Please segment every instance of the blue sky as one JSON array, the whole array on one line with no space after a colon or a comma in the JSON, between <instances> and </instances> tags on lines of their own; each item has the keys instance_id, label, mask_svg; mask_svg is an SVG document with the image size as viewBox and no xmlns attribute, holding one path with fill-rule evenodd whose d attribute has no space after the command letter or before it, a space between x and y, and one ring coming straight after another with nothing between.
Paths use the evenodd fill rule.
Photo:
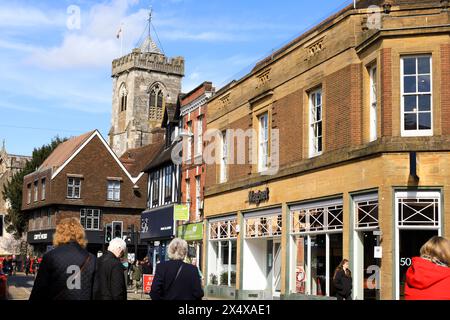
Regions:
<instances>
[{"instance_id":1,"label":"blue sky","mask_svg":"<svg viewBox=\"0 0 450 320\"><path fill-rule=\"evenodd\" d=\"M111 74L111 61L120 55L120 41L115 38L119 27L123 23L123 53L131 51L137 44L144 31L149 7L154 7L153 22L165 53L169 56L184 56L186 63L186 75L183 81L183 92L187 92L203 81L212 81L217 88L244 75L255 63L322 20L352 2L348 0L282 0L278 1L250 0L109 0L102 1L75 0L18 1L11 0L2 2L0 8L0 125L0 140L5 139L8 152L16 154L31 154L33 149L47 143L55 136L68 137L80 134L98 128L106 139L110 126L112 89ZM80 23L72 19L78 15L71 8L80 9Z\"/></svg>"}]
</instances>

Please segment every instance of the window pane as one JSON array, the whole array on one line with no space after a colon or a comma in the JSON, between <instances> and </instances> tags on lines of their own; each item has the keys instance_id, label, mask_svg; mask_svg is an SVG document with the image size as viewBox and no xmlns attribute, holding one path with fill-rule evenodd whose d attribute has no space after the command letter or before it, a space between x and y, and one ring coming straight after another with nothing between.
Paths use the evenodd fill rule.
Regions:
<instances>
[{"instance_id":1,"label":"window pane","mask_svg":"<svg viewBox=\"0 0 450 320\"><path fill-rule=\"evenodd\" d=\"M73 187L70 187L69 185L68 190L68 197L73 197Z\"/></svg>"},{"instance_id":2,"label":"window pane","mask_svg":"<svg viewBox=\"0 0 450 320\"><path fill-rule=\"evenodd\" d=\"M427 113L419 113L419 129L423 130L427 130L431 129L431 113Z\"/></svg>"},{"instance_id":3,"label":"window pane","mask_svg":"<svg viewBox=\"0 0 450 320\"><path fill-rule=\"evenodd\" d=\"M431 111L431 95L420 95L419 98L419 111Z\"/></svg>"},{"instance_id":4,"label":"window pane","mask_svg":"<svg viewBox=\"0 0 450 320\"><path fill-rule=\"evenodd\" d=\"M430 68L430 58L428 57L421 57L423 58L418 58L418 73L421 74L426 74L430 73L431 69Z\"/></svg>"},{"instance_id":5,"label":"window pane","mask_svg":"<svg viewBox=\"0 0 450 320\"><path fill-rule=\"evenodd\" d=\"M430 92L431 90L431 79L429 75L425 75L427 76L419 76L418 79L418 91L421 92Z\"/></svg>"},{"instance_id":6,"label":"window pane","mask_svg":"<svg viewBox=\"0 0 450 320\"><path fill-rule=\"evenodd\" d=\"M414 76L405 76L404 79L404 92L407 93L413 93L417 92L416 81L416 77Z\"/></svg>"},{"instance_id":7,"label":"window pane","mask_svg":"<svg viewBox=\"0 0 450 320\"><path fill-rule=\"evenodd\" d=\"M404 74L416 74L416 59L414 58L404 58Z\"/></svg>"},{"instance_id":8,"label":"window pane","mask_svg":"<svg viewBox=\"0 0 450 320\"><path fill-rule=\"evenodd\" d=\"M322 296L326 295L326 235L315 235L311 237L311 295L317 295Z\"/></svg>"},{"instance_id":9,"label":"window pane","mask_svg":"<svg viewBox=\"0 0 450 320\"><path fill-rule=\"evenodd\" d=\"M405 123L404 124L404 129L407 130L417 130L417 117L416 113L411 113L413 114L406 114L404 115L404 119Z\"/></svg>"},{"instance_id":10,"label":"window pane","mask_svg":"<svg viewBox=\"0 0 450 320\"><path fill-rule=\"evenodd\" d=\"M405 96L404 99L404 111L407 112L412 112L416 111L417 107L417 96L415 95L411 96Z\"/></svg>"}]
</instances>

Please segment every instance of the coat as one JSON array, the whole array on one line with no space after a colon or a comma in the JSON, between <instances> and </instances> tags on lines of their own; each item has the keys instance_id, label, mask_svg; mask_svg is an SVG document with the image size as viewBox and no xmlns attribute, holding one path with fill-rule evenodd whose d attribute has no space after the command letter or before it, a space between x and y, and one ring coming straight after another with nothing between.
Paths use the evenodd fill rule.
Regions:
<instances>
[{"instance_id":1,"label":"coat","mask_svg":"<svg viewBox=\"0 0 450 320\"><path fill-rule=\"evenodd\" d=\"M418 257L413 257L411 265L406 272L405 295L405 300L450 300L450 268L438 265L428 260Z\"/></svg>"},{"instance_id":2,"label":"coat","mask_svg":"<svg viewBox=\"0 0 450 320\"><path fill-rule=\"evenodd\" d=\"M88 300L92 299L92 292L95 268L96 261L96 257L89 253L76 242L71 243L59 246L45 254L42 261L29 299L32 300ZM75 275L80 273L81 279ZM69 280L70 276L74 280ZM71 284L70 288L67 284Z\"/></svg>"},{"instance_id":3,"label":"coat","mask_svg":"<svg viewBox=\"0 0 450 320\"><path fill-rule=\"evenodd\" d=\"M347 298L351 297L352 289L352 277L347 275L346 274L344 270L340 270L338 271L337 271L336 275L333 280L333 284L336 290L336 296L348 299Z\"/></svg>"},{"instance_id":4,"label":"coat","mask_svg":"<svg viewBox=\"0 0 450 320\"><path fill-rule=\"evenodd\" d=\"M187 264L179 260L170 260L168 261L159 263L156 268L155 274L151 288L150 296L152 300L200 300L205 295L201 286L201 281L197 267L190 264ZM181 265L183 266L176 281L174 281L177 273Z\"/></svg>"},{"instance_id":5,"label":"coat","mask_svg":"<svg viewBox=\"0 0 450 320\"><path fill-rule=\"evenodd\" d=\"M119 258L118 258L111 252L108 251L98 259L94 284L94 300L127 300L127 291L124 273L125 270Z\"/></svg>"},{"instance_id":6,"label":"coat","mask_svg":"<svg viewBox=\"0 0 450 320\"><path fill-rule=\"evenodd\" d=\"M138 265L139 266L133 265L132 268L132 280L139 281L141 280L142 274L142 266Z\"/></svg>"}]
</instances>

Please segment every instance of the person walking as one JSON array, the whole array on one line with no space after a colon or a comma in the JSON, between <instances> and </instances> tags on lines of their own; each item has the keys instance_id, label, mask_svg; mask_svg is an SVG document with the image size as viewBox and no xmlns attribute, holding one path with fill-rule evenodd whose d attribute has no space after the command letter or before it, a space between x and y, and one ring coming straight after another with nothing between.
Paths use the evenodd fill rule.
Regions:
<instances>
[{"instance_id":1,"label":"person walking","mask_svg":"<svg viewBox=\"0 0 450 320\"><path fill-rule=\"evenodd\" d=\"M342 261L336 269L334 274L333 281L334 286L336 290L336 296L337 300L352 300L352 279L351 272L349 268L349 262L347 259L343 259Z\"/></svg>"},{"instance_id":2,"label":"person walking","mask_svg":"<svg viewBox=\"0 0 450 320\"><path fill-rule=\"evenodd\" d=\"M124 255L126 248L126 244L124 240L120 238L114 238L109 244L107 252L100 257L97 261L97 266L94 284L94 300L127 300L127 289L124 274L124 267L121 261L121 259Z\"/></svg>"},{"instance_id":3,"label":"person walking","mask_svg":"<svg viewBox=\"0 0 450 320\"><path fill-rule=\"evenodd\" d=\"M28 276L30 272L31 262L31 260L29 256L27 256L25 262L25 272L26 276Z\"/></svg>"},{"instance_id":4,"label":"person walking","mask_svg":"<svg viewBox=\"0 0 450 320\"><path fill-rule=\"evenodd\" d=\"M420 250L420 257L413 257L411 265L406 272L405 295L405 300L450 300L450 240L443 237L435 236L425 243Z\"/></svg>"},{"instance_id":5,"label":"person walking","mask_svg":"<svg viewBox=\"0 0 450 320\"><path fill-rule=\"evenodd\" d=\"M140 289L142 276L142 267L137 259L136 260L135 262L132 266L132 275L133 285L135 292L135 294L137 294L139 289Z\"/></svg>"},{"instance_id":6,"label":"person walking","mask_svg":"<svg viewBox=\"0 0 450 320\"><path fill-rule=\"evenodd\" d=\"M84 229L77 218L65 218L56 227L53 242L55 248L44 255L41 264L37 273L33 288L29 300L90 300L92 297L92 290L96 260L95 256L87 252L86 248L87 242Z\"/></svg>"},{"instance_id":7,"label":"person walking","mask_svg":"<svg viewBox=\"0 0 450 320\"><path fill-rule=\"evenodd\" d=\"M168 250L169 261L161 262L156 266L155 274L151 288L150 296L152 300L200 300L204 295L199 274L197 268L191 264L184 263L183 261L186 257L188 249L187 241L178 238L174 238L169 245Z\"/></svg>"},{"instance_id":8,"label":"person walking","mask_svg":"<svg viewBox=\"0 0 450 320\"><path fill-rule=\"evenodd\" d=\"M147 258L146 256L142 262L142 274L149 274L147 275L153 274L153 270L152 266L149 262L148 256Z\"/></svg>"}]
</instances>

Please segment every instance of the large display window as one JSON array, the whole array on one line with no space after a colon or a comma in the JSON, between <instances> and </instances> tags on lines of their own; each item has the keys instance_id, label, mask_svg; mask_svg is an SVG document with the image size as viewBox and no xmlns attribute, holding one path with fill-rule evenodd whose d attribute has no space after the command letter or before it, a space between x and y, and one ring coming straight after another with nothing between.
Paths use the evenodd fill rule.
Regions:
<instances>
[{"instance_id":1,"label":"large display window","mask_svg":"<svg viewBox=\"0 0 450 320\"><path fill-rule=\"evenodd\" d=\"M404 299L404 289L407 269L411 266L412 258L420 255L420 249L424 243L434 236L441 235L441 196L440 192L432 191L409 191L407 192L396 192L395 197L395 206L396 210L395 214L396 232L396 277L397 281L396 290L396 299Z\"/></svg>"},{"instance_id":2,"label":"large display window","mask_svg":"<svg viewBox=\"0 0 450 320\"><path fill-rule=\"evenodd\" d=\"M291 215L291 267L290 284L291 292L302 294L324 296L330 296L334 294L332 279L335 269L343 258L342 255L342 248L343 238L342 234L343 224L343 208L341 199L337 199L329 201L312 203L305 205L292 206L290 209Z\"/></svg>"},{"instance_id":3,"label":"large display window","mask_svg":"<svg viewBox=\"0 0 450 320\"><path fill-rule=\"evenodd\" d=\"M208 249L208 285L220 285L232 287L236 285L236 263L237 259L236 255L237 249L237 219L235 216L209 222L208 235L209 242Z\"/></svg>"}]
</instances>

